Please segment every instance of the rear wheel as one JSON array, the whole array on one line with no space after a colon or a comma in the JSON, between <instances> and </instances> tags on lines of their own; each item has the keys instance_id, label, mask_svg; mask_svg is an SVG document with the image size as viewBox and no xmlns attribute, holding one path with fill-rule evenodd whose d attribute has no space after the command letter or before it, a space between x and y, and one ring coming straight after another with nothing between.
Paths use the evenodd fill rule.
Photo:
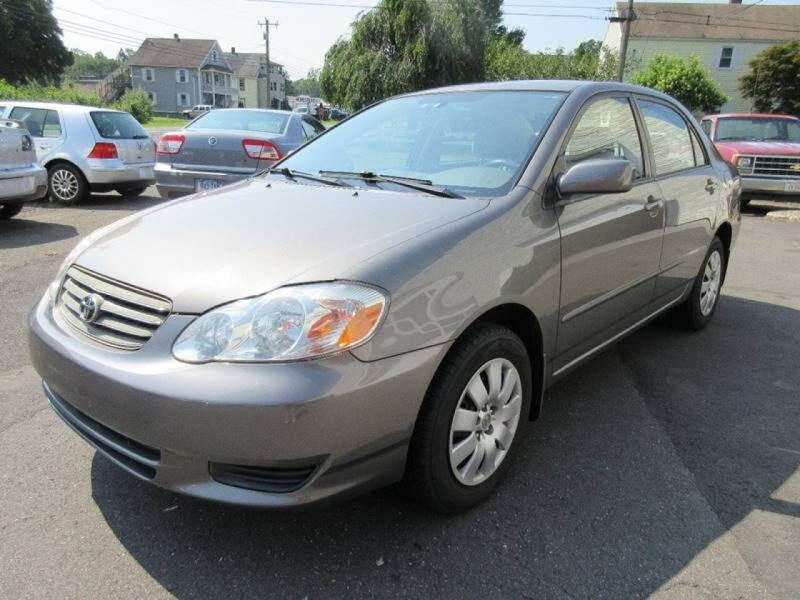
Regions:
<instances>
[{"instance_id":1,"label":"rear wheel","mask_svg":"<svg viewBox=\"0 0 800 600\"><path fill-rule=\"evenodd\" d=\"M482 501L491 494L509 467L515 444L527 425L532 387L531 367L525 345L510 329L492 324L480 324L457 342L443 362L427 394L419 415L409 451L406 477L412 489L421 500L437 511L449 513L464 510Z\"/></svg>"},{"instance_id":2,"label":"rear wheel","mask_svg":"<svg viewBox=\"0 0 800 600\"><path fill-rule=\"evenodd\" d=\"M127 196L139 196L145 192L148 186L135 186L137 187L117 188L116 190L120 195Z\"/></svg>"},{"instance_id":3,"label":"rear wheel","mask_svg":"<svg viewBox=\"0 0 800 600\"><path fill-rule=\"evenodd\" d=\"M690 295L678 309L678 313L684 325L695 330L702 330L712 318L717 306L726 267L726 258L724 246L719 238L715 237L711 244L700 270L696 278Z\"/></svg>"},{"instance_id":4,"label":"rear wheel","mask_svg":"<svg viewBox=\"0 0 800 600\"><path fill-rule=\"evenodd\" d=\"M17 215L22 210L23 206L22 202L0 205L0 220L6 220L11 218Z\"/></svg>"},{"instance_id":5,"label":"rear wheel","mask_svg":"<svg viewBox=\"0 0 800 600\"><path fill-rule=\"evenodd\" d=\"M48 185L52 199L63 204L76 204L82 201L87 197L89 192L87 184L82 174L78 169L67 163L59 163L48 168Z\"/></svg>"}]
</instances>

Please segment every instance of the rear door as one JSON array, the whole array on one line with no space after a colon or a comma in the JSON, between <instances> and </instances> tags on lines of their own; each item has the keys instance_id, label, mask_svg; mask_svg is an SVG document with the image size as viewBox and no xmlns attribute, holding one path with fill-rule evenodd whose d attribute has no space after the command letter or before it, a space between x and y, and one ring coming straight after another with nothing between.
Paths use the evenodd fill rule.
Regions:
<instances>
[{"instance_id":1,"label":"rear door","mask_svg":"<svg viewBox=\"0 0 800 600\"><path fill-rule=\"evenodd\" d=\"M101 142L112 143L116 146L119 160L125 164L135 165L150 166L155 162L155 145L149 135L133 116L126 112L108 111L90 111L88 115L89 125L92 129L96 139Z\"/></svg>"},{"instance_id":2,"label":"rear door","mask_svg":"<svg viewBox=\"0 0 800 600\"><path fill-rule=\"evenodd\" d=\"M658 272L664 220L659 188L652 178L638 122L628 96L605 95L589 100L577 118L556 168L557 175L573 165L589 158L628 159L637 170L637 181L629 192L570 196L558 202L556 206L561 236L562 262L561 305L555 371L562 369L647 316Z\"/></svg>"},{"instance_id":3,"label":"rear door","mask_svg":"<svg viewBox=\"0 0 800 600\"><path fill-rule=\"evenodd\" d=\"M45 108L18 105L13 107L9 114L9 118L20 121L24 123L34 141L38 161L43 164L47 161L48 157L56 151L64 142L64 131L62 125L62 120L57 110Z\"/></svg>"},{"instance_id":4,"label":"rear door","mask_svg":"<svg viewBox=\"0 0 800 600\"><path fill-rule=\"evenodd\" d=\"M698 272L713 234L722 181L713 166L693 124L674 108L659 100L640 97L636 100L649 138L655 176L665 203L665 231L654 301L658 306L668 303L679 297Z\"/></svg>"}]
</instances>

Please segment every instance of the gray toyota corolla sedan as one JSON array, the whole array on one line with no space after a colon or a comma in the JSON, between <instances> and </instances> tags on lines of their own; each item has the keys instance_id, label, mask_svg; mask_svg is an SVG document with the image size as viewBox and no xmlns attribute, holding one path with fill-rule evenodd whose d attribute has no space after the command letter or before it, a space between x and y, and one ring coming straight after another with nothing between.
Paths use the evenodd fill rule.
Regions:
<instances>
[{"instance_id":1,"label":"gray toyota corolla sedan","mask_svg":"<svg viewBox=\"0 0 800 600\"><path fill-rule=\"evenodd\" d=\"M714 314L739 223L740 178L719 157L689 112L670 98L644 88L615 83L515 82L449 87L383 100L321 135L261 176L150 208L90 234L68 255L51 287L30 315L30 343L33 360L56 414L102 453L134 476L191 496L251 506L288 507L338 498L404 479L417 496L439 511L460 511L488 497L520 451L527 424L541 413L543 389L615 341L669 308L691 329L703 328Z\"/></svg>"}]
</instances>

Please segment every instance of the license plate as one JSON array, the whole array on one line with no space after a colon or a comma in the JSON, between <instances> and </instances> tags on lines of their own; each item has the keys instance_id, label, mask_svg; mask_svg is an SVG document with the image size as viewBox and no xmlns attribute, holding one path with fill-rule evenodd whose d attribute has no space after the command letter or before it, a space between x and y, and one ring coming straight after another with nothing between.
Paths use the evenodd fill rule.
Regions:
<instances>
[{"instance_id":1,"label":"license plate","mask_svg":"<svg viewBox=\"0 0 800 600\"><path fill-rule=\"evenodd\" d=\"M195 179L196 187L196 191L207 191L216 189L220 187L221 183L219 180L211 179Z\"/></svg>"},{"instance_id":2,"label":"license plate","mask_svg":"<svg viewBox=\"0 0 800 600\"><path fill-rule=\"evenodd\" d=\"M22 177L7 179L0 179L0 197L9 197L22 196L33 193L35 189L35 181L34 177L30 176L28 177Z\"/></svg>"},{"instance_id":3,"label":"license plate","mask_svg":"<svg viewBox=\"0 0 800 600\"><path fill-rule=\"evenodd\" d=\"M142 179L153 179L154 175L153 174L153 169L148 167L142 167L144 168L139 168L139 178Z\"/></svg>"},{"instance_id":4,"label":"license plate","mask_svg":"<svg viewBox=\"0 0 800 600\"><path fill-rule=\"evenodd\" d=\"M784 189L785 192L793 192L800 193L800 181L798 182L785 182Z\"/></svg>"}]
</instances>

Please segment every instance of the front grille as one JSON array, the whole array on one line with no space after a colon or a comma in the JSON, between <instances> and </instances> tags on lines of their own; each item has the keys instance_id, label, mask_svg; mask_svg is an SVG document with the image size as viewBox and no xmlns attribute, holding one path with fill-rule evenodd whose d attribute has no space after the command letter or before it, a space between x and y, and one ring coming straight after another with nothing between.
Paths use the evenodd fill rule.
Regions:
<instances>
[{"instance_id":1,"label":"front grille","mask_svg":"<svg viewBox=\"0 0 800 600\"><path fill-rule=\"evenodd\" d=\"M302 487L314 472L315 467L308 467L292 469L250 466L215 463L209 463L209 471L212 478L220 483L251 490L275 493L286 493L294 491Z\"/></svg>"},{"instance_id":2,"label":"front grille","mask_svg":"<svg viewBox=\"0 0 800 600\"><path fill-rule=\"evenodd\" d=\"M58 395L45 383L43 388L56 413L68 424L87 441L115 462L129 471L145 479L154 479L160 460L161 454L159 449L141 443L117 432L96 421L80 411Z\"/></svg>"},{"instance_id":3,"label":"front grille","mask_svg":"<svg viewBox=\"0 0 800 600\"><path fill-rule=\"evenodd\" d=\"M126 350L136 350L146 343L167 317L171 309L170 300L90 272L72 265L67 271L59 296L60 311L65 321L80 332L106 345ZM87 299L97 309L84 311Z\"/></svg>"},{"instance_id":4,"label":"front grille","mask_svg":"<svg viewBox=\"0 0 800 600\"><path fill-rule=\"evenodd\" d=\"M754 164L753 173L760 176L787 178L795 178L800 179L800 156L754 156Z\"/></svg>"}]
</instances>

